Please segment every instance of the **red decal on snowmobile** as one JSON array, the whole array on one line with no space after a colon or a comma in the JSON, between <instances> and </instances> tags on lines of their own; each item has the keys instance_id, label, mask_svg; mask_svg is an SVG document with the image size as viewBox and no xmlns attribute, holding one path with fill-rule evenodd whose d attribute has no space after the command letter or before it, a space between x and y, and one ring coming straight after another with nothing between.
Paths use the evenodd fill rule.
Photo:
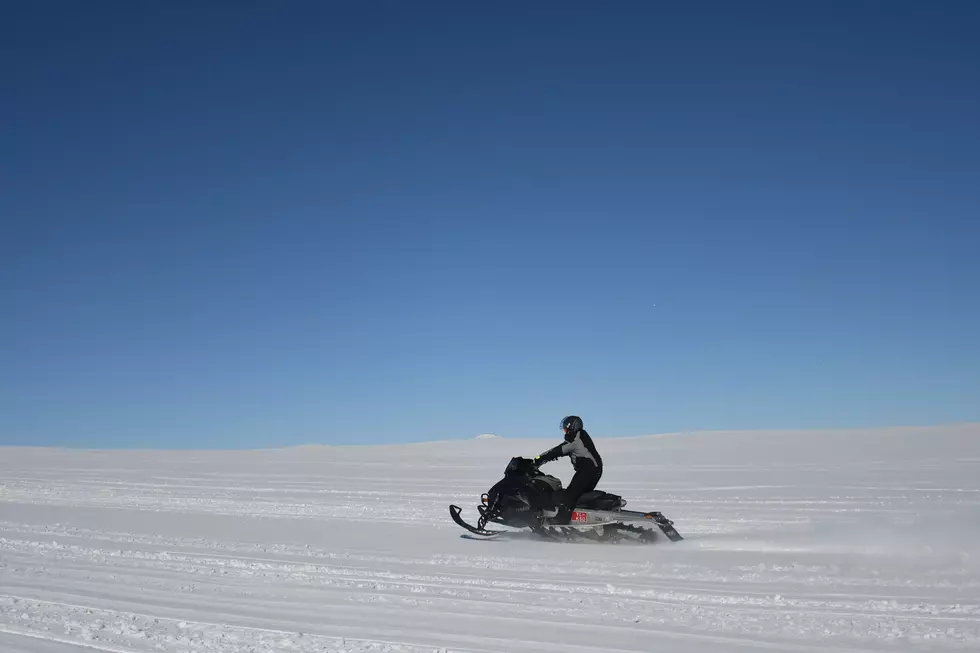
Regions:
<instances>
[{"instance_id":1,"label":"red decal on snowmobile","mask_svg":"<svg viewBox=\"0 0 980 653\"><path fill-rule=\"evenodd\" d=\"M571 517L571 521L587 521L587 513L583 512L573 512Z\"/></svg>"}]
</instances>

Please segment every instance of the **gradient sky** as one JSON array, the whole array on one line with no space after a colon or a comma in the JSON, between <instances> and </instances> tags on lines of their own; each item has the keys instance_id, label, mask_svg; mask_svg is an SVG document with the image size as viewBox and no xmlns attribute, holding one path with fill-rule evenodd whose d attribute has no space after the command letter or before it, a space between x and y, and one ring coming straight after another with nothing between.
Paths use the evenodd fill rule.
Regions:
<instances>
[{"instance_id":1,"label":"gradient sky","mask_svg":"<svg viewBox=\"0 0 980 653\"><path fill-rule=\"evenodd\" d=\"M0 25L0 444L50 444L95 447L249 447L304 443L373 443L472 437L480 433L559 436L558 419L576 412L597 437L699 429L867 426L980 420L980 4L973 2L499 2L37 2L4 2Z\"/></svg>"}]
</instances>

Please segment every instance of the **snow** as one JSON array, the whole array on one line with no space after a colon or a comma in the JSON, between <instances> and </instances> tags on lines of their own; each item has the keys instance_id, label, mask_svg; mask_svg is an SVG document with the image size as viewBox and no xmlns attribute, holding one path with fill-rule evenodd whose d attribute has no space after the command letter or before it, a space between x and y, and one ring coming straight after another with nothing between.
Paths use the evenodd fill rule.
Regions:
<instances>
[{"instance_id":1,"label":"snow","mask_svg":"<svg viewBox=\"0 0 980 653\"><path fill-rule=\"evenodd\" d=\"M841 431L692 433L618 439L596 438L607 465L601 488L624 495L631 508L664 511L687 540L653 545L537 542L526 538L486 542L465 540L447 513L450 502L464 507L464 517L475 520L475 505L514 455L535 455L552 441L500 438L376 447L309 446L290 449L234 452L88 451L35 448L0 448L0 652L73 653L99 651L184 653L543 652L628 651L980 651L980 424L939 427ZM546 468L568 482L571 470L566 460Z\"/></svg>"}]
</instances>

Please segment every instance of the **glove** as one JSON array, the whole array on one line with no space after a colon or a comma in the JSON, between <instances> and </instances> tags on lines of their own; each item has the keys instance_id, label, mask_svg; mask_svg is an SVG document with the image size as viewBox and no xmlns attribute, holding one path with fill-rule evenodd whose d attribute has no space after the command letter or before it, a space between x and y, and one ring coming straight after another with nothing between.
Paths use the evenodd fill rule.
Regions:
<instances>
[{"instance_id":1,"label":"glove","mask_svg":"<svg viewBox=\"0 0 980 653\"><path fill-rule=\"evenodd\" d=\"M535 468L538 468L543 465L556 459L554 456L542 455L537 455L532 462Z\"/></svg>"}]
</instances>

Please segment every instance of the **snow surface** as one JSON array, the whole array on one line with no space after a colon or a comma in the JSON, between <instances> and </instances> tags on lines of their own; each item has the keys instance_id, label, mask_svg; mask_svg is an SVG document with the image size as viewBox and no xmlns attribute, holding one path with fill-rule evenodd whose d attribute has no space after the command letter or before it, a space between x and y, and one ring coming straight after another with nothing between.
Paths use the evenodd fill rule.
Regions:
<instances>
[{"instance_id":1,"label":"snow surface","mask_svg":"<svg viewBox=\"0 0 980 653\"><path fill-rule=\"evenodd\" d=\"M980 425L824 432L743 432L679 434L627 439L596 439L607 465L601 488L624 495L632 508L663 510L687 539L677 544L636 545L567 544L519 539L489 542L464 540L448 516L448 503L458 503L471 520L480 494L499 478L510 456L538 454L554 442L504 438L380 447L307 447L249 452L90 451L19 448L0 449L0 650L5 653L102 651L251 653L504 651L839 651L980 650ZM547 467L567 482L571 469L565 459Z\"/></svg>"}]
</instances>

